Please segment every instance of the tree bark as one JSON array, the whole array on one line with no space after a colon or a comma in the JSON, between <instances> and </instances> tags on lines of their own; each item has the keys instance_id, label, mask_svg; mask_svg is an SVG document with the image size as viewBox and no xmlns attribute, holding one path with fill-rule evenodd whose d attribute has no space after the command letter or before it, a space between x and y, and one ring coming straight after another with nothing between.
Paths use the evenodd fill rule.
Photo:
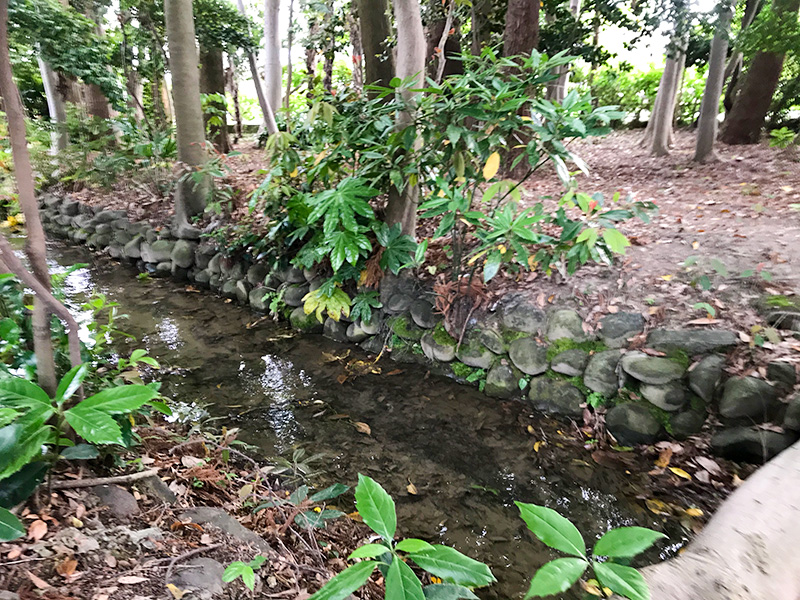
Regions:
<instances>
[{"instance_id":1,"label":"tree bark","mask_svg":"<svg viewBox=\"0 0 800 600\"><path fill-rule=\"evenodd\" d=\"M546 98L551 101L561 103L566 96L569 79L569 65L561 65L555 69L554 73L558 74L558 78L547 83L546 90ZM569 7L572 15L576 21L580 18L581 4L581 0L570 0Z\"/></svg>"},{"instance_id":2,"label":"tree bark","mask_svg":"<svg viewBox=\"0 0 800 600\"><path fill-rule=\"evenodd\" d=\"M201 68L200 73L200 94L218 94L224 97L225 93L225 76L222 50L217 48L201 49L199 56ZM204 123L215 149L222 154L227 154L230 150L230 144L228 136L227 113L225 102L209 101L207 98L207 104L213 107L217 117L221 118L221 124L209 124L211 115L204 115Z\"/></svg>"},{"instance_id":3,"label":"tree bark","mask_svg":"<svg viewBox=\"0 0 800 600\"><path fill-rule=\"evenodd\" d=\"M685 54L683 40L673 39L673 47L669 49L653 108L645 133L642 144L650 148L650 152L657 156L668 156L673 132L673 120L678 90L685 62Z\"/></svg>"},{"instance_id":4,"label":"tree bark","mask_svg":"<svg viewBox=\"0 0 800 600\"><path fill-rule=\"evenodd\" d=\"M356 2L351 2L351 9L348 15L348 22L352 52L352 69L353 89L359 97L363 92L364 83L363 62L363 49L361 36L360 23L357 12L357 6Z\"/></svg>"},{"instance_id":5,"label":"tree bark","mask_svg":"<svg viewBox=\"0 0 800 600\"><path fill-rule=\"evenodd\" d=\"M292 51L294 39L294 0L290 0L288 13L289 19L289 27L287 35L287 79L284 98L284 108L286 117L287 129L289 126L291 113L291 109L290 105L292 88L293 70Z\"/></svg>"},{"instance_id":6,"label":"tree bark","mask_svg":"<svg viewBox=\"0 0 800 600\"><path fill-rule=\"evenodd\" d=\"M176 92L173 99L175 110L176 134L178 159L187 169L195 169L203 165L207 158L202 110L200 97L198 60L191 0L165 0L165 16L169 50L169 61L173 87ZM202 213L205 209L209 187L208 183L197 185L190 179L186 179L177 186L175 197L175 209L179 229L194 238L195 232L188 228L188 218Z\"/></svg>"},{"instance_id":7,"label":"tree bark","mask_svg":"<svg viewBox=\"0 0 800 600\"><path fill-rule=\"evenodd\" d=\"M779 81L785 57L784 53L760 51L756 54L749 67L740 91L729 114L724 123L720 139L725 143L734 145L758 143L771 102ZM795 15L800 7L800 0L775 0L773 7L777 15Z\"/></svg>"},{"instance_id":8,"label":"tree bark","mask_svg":"<svg viewBox=\"0 0 800 600\"><path fill-rule=\"evenodd\" d=\"M701 104L694 160L703 163L717 158L714 149L718 126L719 103L724 81L724 73L733 9L723 0L718 18L715 34L711 44L707 79Z\"/></svg>"},{"instance_id":9,"label":"tree bark","mask_svg":"<svg viewBox=\"0 0 800 600\"><path fill-rule=\"evenodd\" d=\"M282 86L282 78L280 57L281 37L280 39L279 18L280 0L265 0L264 24L265 54L264 70L265 74L265 94L270 107L274 110L281 106Z\"/></svg>"},{"instance_id":10,"label":"tree bark","mask_svg":"<svg viewBox=\"0 0 800 600\"><path fill-rule=\"evenodd\" d=\"M324 61L323 70L323 88L328 94L332 94L333 66L335 55L333 34L328 34L325 43L323 50ZM329 32L331 23L333 19L334 5L332 0L326 0L325 4L326 8L325 14L323 20L323 29Z\"/></svg>"},{"instance_id":11,"label":"tree bark","mask_svg":"<svg viewBox=\"0 0 800 600\"><path fill-rule=\"evenodd\" d=\"M735 97L738 92L741 72L743 64L743 54L738 48L734 48L726 67L723 81L730 81L727 85L723 102L726 114L732 109ZM750 26L760 10L761 6L761 0L747 0L741 22L739 35L746 30Z\"/></svg>"},{"instance_id":12,"label":"tree bark","mask_svg":"<svg viewBox=\"0 0 800 600\"><path fill-rule=\"evenodd\" d=\"M434 19L427 28L426 35L427 46L428 76L440 83L445 77L456 74L463 73L463 62L457 59L460 55L461 49L459 26L455 19L455 1L451 0L446 6L446 12L439 18ZM441 4L440 0L431 0L430 13L435 14Z\"/></svg>"},{"instance_id":13,"label":"tree bark","mask_svg":"<svg viewBox=\"0 0 800 600\"><path fill-rule=\"evenodd\" d=\"M398 111L396 119L396 128L401 131L413 125L416 111L415 107L420 93L411 90L422 88L424 84L425 66L425 37L422 24L419 0L393 0L397 35L397 77L405 82L400 92L406 106L404 110ZM390 226L399 223L403 233L414 237L416 228L417 208L419 197L419 187L407 181L402 191L392 188L389 194L386 210L386 221Z\"/></svg>"},{"instance_id":14,"label":"tree bark","mask_svg":"<svg viewBox=\"0 0 800 600\"><path fill-rule=\"evenodd\" d=\"M509 0L506 14L503 38L503 56L529 55L533 49L537 47L539 35L539 16L540 4L539 0Z\"/></svg>"},{"instance_id":15,"label":"tree bark","mask_svg":"<svg viewBox=\"0 0 800 600\"><path fill-rule=\"evenodd\" d=\"M38 55L38 61L47 103L48 107L49 117L54 129L51 134L51 148L50 152L54 155L63 150L65 150L68 144L68 135L66 131L66 105L63 97L59 92L57 85L57 78L56 74L48 64Z\"/></svg>"},{"instance_id":16,"label":"tree bark","mask_svg":"<svg viewBox=\"0 0 800 600\"><path fill-rule=\"evenodd\" d=\"M228 67L226 71L226 78L227 86L230 91L233 103L234 117L234 132L235 136L234 143L238 143L242 136L242 121L236 67L232 56L228 55Z\"/></svg>"},{"instance_id":17,"label":"tree bark","mask_svg":"<svg viewBox=\"0 0 800 600\"><path fill-rule=\"evenodd\" d=\"M357 0L364 56L365 84L387 87L395 74L394 58L391 49L386 47L385 43L391 36L391 27L388 10L388 0ZM376 95L373 91L369 95Z\"/></svg>"},{"instance_id":18,"label":"tree bark","mask_svg":"<svg viewBox=\"0 0 800 600\"><path fill-rule=\"evenodd\" d=\"M277 126L274 115L273 108L269 103L263 88L262 81L258 69L256 58L254 52L247 52L248 63L252 78L264 121L264 125L271 136L278 132ZM243 0L237 0L238 8L242 15L247 16Z\"/></svg>"},{"instance_id":19,"label":"tree bark","mask_svg":"<svg viewBox=\"0 0 800 600\"><path fill-rule=\"evenodd\" d=\"M471 4L471 53L476 56L480 55L483 47L489 43L489 33L486 26L492 6L491 0L473 0Z\"/></svg>"}]
</instances>

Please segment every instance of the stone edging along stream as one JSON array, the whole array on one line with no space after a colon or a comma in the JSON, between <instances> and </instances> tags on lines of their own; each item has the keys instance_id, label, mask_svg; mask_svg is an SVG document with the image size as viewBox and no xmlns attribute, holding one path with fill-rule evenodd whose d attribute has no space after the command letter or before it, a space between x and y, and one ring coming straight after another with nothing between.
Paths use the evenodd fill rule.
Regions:
<instances>
[{"instance_id":1,"label":"stone edging along stream","mask_svg":"<svg viewBox=\"0 0 800 600\"><path fill-rule=\"evenodd\" d=\"M369 323L327 320L322 324L302 310L302 298L321 284L315 273L292 268L270 271L268 266L246 258L235 261L224 256L213 243L175 239L167 228L156 230L147 223L130 223L124 210L96 210L68 197L45 194L39 197L43 224L48 233L82 244L118 260L131 262L154 277L170 277L180 282L191 282L264 313L277 293L288 308L285 313L293 328L309 333L320 333L338 342L358 344L369 352L378 353L389 340L393 358L403 361L430 361L462 383L478 384L488 396L506 399L519 398L545 414L581 419L588 400L614 399L606 415L606 427L623 444L651 443L669 435L681 439L700 432L708 420L713 429L712 450L725 457L760 462L788 447L800 435L800 393L790 397L797 382L794 365L776 360L767 365L767 380L754 377L729 377L725 375L726 354L740 342L737 332L726 330L651 330L645 345L665 355L652 356L637 350L625 350L629 339L644 332L645 321L641 314L620 312L603 317L599 334L586 333L582 317L572 308L554 307L546 312L520 296L504 302L498 310L480 318L474 328L467 332L460 348L433 311L432 294L410 278L385 277L380 292L383 307ZM783 426L764 428L763 423Z\"/></svg>"}]
</instances>

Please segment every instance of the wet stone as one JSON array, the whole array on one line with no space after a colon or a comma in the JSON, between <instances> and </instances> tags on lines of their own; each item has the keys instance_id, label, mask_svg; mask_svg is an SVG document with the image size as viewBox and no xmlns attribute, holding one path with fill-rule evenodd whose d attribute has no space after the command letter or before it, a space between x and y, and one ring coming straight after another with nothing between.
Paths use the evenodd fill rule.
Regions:
<instances>
[{"instance_id":1,"label":"wet stone","mask_svg":"<svg viewBox=\"0 0 800 600\"><path fill-rule=\"evenodd\" d=\"M492 329L482 329L478 335L478 341L493 353L496 354L501 354L505 353L507 349L506 345L501 336L498 332Z\"/></svg>"},{"instance_id":2,"label":"wet stone","mask_svg":"<svg viewBox=\"0 0 800 600\"><path fill-rule=\"evenodd\" d=\"M656 385L662 385L679 379L685 374L685 368L677 362L668 358L650 356L640 352L628 352L621 358L621 367L627 374L644 383Z\"/></svg>"},{"instance_id":3,"label":"wet stone","mask_svg":"<svg viewBox=\"0 0 800 600\"><path fill-rule=\"evenodd\" d=\"M620 312L604 316L600 321L601 328L599 333L600 337L604 344L610 348L621 348L627 345L627 340L643 331L645 323L644 317L640 313L628 312Z\"/></svg>"},{"instance_id":4,"label":"wet stone","mask_svg":"<svg viewBox=\"0 0 800 600\"><path fill-rule=\"evenodd\" d=\"M411 296L402 293L398 293L391 296L385 306L386 311L392 314L398 314L403 313L409 310L414 300Z\"/></svg>"},{"instance_id":5,"label":"wet stone","mask_svg":"<svg viewBox=\"0 0 800 600\"><path fill-rule=\"evenodd\" d=\"M264 287L256 287L249 292L248 301L252 309L264 313L268 311L268 300L265 300L265 297L268 292Z\"/></svg>"},{"instance_id":6,"label":"wet stone","mask_svg":"<svg viewBox=\"0 0 800 600\"><path fill-rule=\"evenodd\" d=\"M610 433L623 445L651 444L659 438L662 429L661 425L646 407L636 403L624 403L611 408L606 415L606 426Z\"/></svg>"},{"instance_id":7,"label":"wet stone","mask_svg":"<svg viewBox=\"0 0 800 600\"><path fill-rule=\"evenodd\" d=\"M655 406L668 412L676 412L683 408L686 402L686 392L684 388L680 383L675 382L662 385L640 384L639 393L648 401Z\"/></svg>"},{"instance_id":8,"label":"wet stone","mask_svg":"<svg viewBox=\"0 0 800 600\"><path fill-rule=\"evenodd\" d=\"M491 368L487 375L484 391L487 396L504 399L513 397L519 391L518 380L513 371L508 365L498 364Z\"/></svg>"},{"instance_id":9,"label":"wet stone","mask_svg":"<svg viewBox=\"0 0 800 600\"><path fill-rule=\"evenodd\" d=\"M220 263L221 274L225 277L236 280L244 278L245 274L244 267L241 262L228 258L224 258Z\"/></svg>"},{"instance_id":10,"label":"wet stone","mask_svg":"<svg viewBox=\"0 0 800 600\"><path fill-rule=\"evenodd\" d=\"M560 339L569 339L577 341L584 341L589 337L583 329L583 320L578 313L573 310L567 309L560 309L552 312L547 319L547 325L546 336L551 342Z\"/></svg>"},{"instance_id":11,"label":"wet stone","mask_svg":"<svg viewBox=\"0 0 800 600\"><path fill-rule=\"evenodd\" d=\"M294 307L301 307L304 303L303 299L309 292L309 285L305 283L303 284L290 284L283 288L284 289L283 296L283 300L287 306Z\"/></svg>"},{"instance_id":12,"label":"wet stone","mask_svg":"<svg viewBox=\"0 0 800 600\"><path fill-rule=\"evenodd\" d=\"M435 313L433 305L427 300L420 299L413 302L410 306L410 313L413 320L418 326L427 329L431 329L435 326L439 319Z\"/></svg>"},{"instance_id":13,"label":"wet stone","mask_svg":"<svg viewBox=\"0 0 800 600\"><path fill-rule=\"evenodd\" d=\"M156 278L166 278L172 275L172 263L168 261L159 262L156 266L152 276Z\"/></svg>"},{"instance_id":14,"label":"wet stone","mask_svg":"<svg viewBox=\"0 0 800 600\"><path fill-rule=\"evenodd\" d=\"M340 321L336 321L329 316L324 323L323 335L337 342L343 343L348 341L347 334L347 326Z\"/></svg>"},{"instance_id":15,"label":"wet stone","mask_svg":"<svg viewBox=\"0 0 800 600\"><path fill-rule=\"evenodd\" d=\"M175 244L170 257L173 263L182 268L186 268L187 269L192 266L197 245L197 243L184 240L178 240Z\"/></svg>"},{"instance_id":16,"label":"wet stone","mask_svg":"<svg viewBox=\"0 0 800 600\"><path fill-rule=\"evenodd\" d=\"M718 432L711 439L711 448L714 453L728 459L760 464L772 458L787 448L794 442L795 436L787 433L781 433L749 427L736 427Z\"/></svg>"},{"instance_id":17,"label":"wet stone","mask_svg":"<svg viewBox=\"0 0 800 600\"><path fill-rule=\"evenodd\" d=\"M376 335L381 328L382 320L379 310L373 309L371 317L369 322L362 320L360 321L359 326L362 331L368 335Z\"/></svg>"},{"instance_id":18,"label":"wet stone","mask_svg":"<svg viewBox=\"0 0 800 600\"><path fill-rule=\"evenodd\" d=\"M584 372L584 383L591 391L599 393L607 398L611 398L615 396L619 388L619 378L617 374L617 367L621 357L620 350L607 350L595 354L591 356Z\"/></svg>"},{"instance_id":19,"label":"wet stone","mask_svg":"<svg viewBox=\"0 0 800 600\"><path fill-rule=\"evenodd\" d=\"M786 429L798 432L800 429L800 394L796 394L789 400L783 422L783 427Z\"/></svg>"},{"instance_id":20,"label":"wet stone","mask_svg":"<svg viewBox=\"0 0 800 600\"><path fill-rule=\"evenodd\" d=\"M672 330L658 329L651 332L647 338L647 346L660 351L668 352L675 350L682 350L690 355L711 353L729 350L739 342L738 334L734 331L722 330Z\"/></svg>"},{"instance_id":21,"label":"wet stone","mask_svg":"<svg viewBox=\"0 0 800 600\"><path fill-rule=\"evenodd\" d=\"M399 317L394 317L389 320L389 325L394 333L403 340L419 341L426 332L426 331L418 326L406 316L397 316Z\"/></svg>"},{"instance_id":22,"label":"wet stone","mask_svg":"<svg viewBox=\"0 0 800 600\"><path fill-rule=\"evenodd\" d=\"M583 405L585 401L583 394L576 387L565 381L561 381L543 376L531 380L528 395L533 408L546 414L556 414L578 419L583 416Z\"/></svg>"},{"instance_id":23,"label":"wet stone","mask_svg":"<svg viewBox=\"0 0 800 600\"><path fill-rule=\"evenodd\" d=\"M321 333L323 330L323 324L319 322L314 313L309 314L305 314L303 307L296 307L290 314L290 322L293 328L306 333Z\"/></svg>"},{"instance_id":24,"label":"wet stone","mask_svg":"<svg viewBox=\"0 0 800 600\"><path fill-rule=\"evenodd\" d=\"M351 323L347 329L346 334L348 341L355 343L360 343L367 339L370 336L356 323Z\"/></svg>"},{"instance_id":25,"label":"wet stone","mask_svg":"<svg viewBox=\"0 0 800 600\"><path fill-rule=\"evenodd\" d=\"M548 369L547 350L547 346L541 345L532 338L528 337L518 339L511 343L509 350L509 356L514 365L522 372L529 375L538 375L543 373Z\"/></svg>"},{"instance_id":26,"label":"wet stone","mask_svg":"<svg viewBox=\"0 0 800 600\"><path fill-rule=\"evenodd\" d=\"M250 291L252 287L246 280L242 279L236 281L235 288L235 292L237 301L245 305L248 301Z\"/></svg>"},{"instance_id":27,"label":"wet stone","mask_svg":"<svg viewBox=\"0 0 800 600\"><path fill-rule=\"evenodd\" d=\"M457 358L466 365L475 368L488 369L495 359L495 355L478 341L476 334L468 335L457 351Z\"/></svg>"},{"instance_id":28,"label":"wet stone","mask_svg":"<svg viewBox=\"0 0 800 600\"><path fill-rule=\"evenodd\" d=\"M223 259L223 255L220 253L216 253L210 260L207 267L209 271L212 275L221 273L221 262Z\"/></svg>"},{"instance_id":29,"label":"wet stone","mask_svg":"<svg viewBox=\"0 0 800 600\"><path fill-rule=\"evenodd\" d=\"M222 284L221 293L222 296L228 299L234 299L237 297L236 286L237 281L229 279Z\"/></svg>"},{"instance_id":30,"label":"wet stone","mask_svg":"<svg viewBox=\"0 0 800 600\"><path fill-rule=\"evenodd\" d=\"M672 431L671 436L678 440L683 440L692 435L699 434L706 419L706 414L698 411L690 410L678 413L673 416L670 421Z\"/></svg>"},{"instance_id":31,"label":"wet stone","mask_svg":"<svg viewBox=\"0 0 800 600\"><path fill-rule=\"evenodd\" d=\"M585 351L577 348L564 351L555 356L551 362L551 367L553 371L571 377L584 375L583 374L589 360L589 354Z\"/></svg>"},{"instance_id":32,"label":"wet stone","mask_svg":"<svg viewBox=\"0 0 800 600\"><path fill-rule=\"evenodd\" d=\"M194 281L198 286L207 289L211 286L209 284L211 276L208 270L204 269L199 271L195 274Z\"/></svg>"},{"instance_id":33,"label":"wet stone","mask_svg":"<svg viewBox=\"0 0 800 600\"><path fill-rule=\"evenodd\" d=\"M773 418L781 406L778 396L777 390L766 381L752 377L736 377L728 380L725 384L722 397L719 403L719 412L721 417L730 422L743 421L759 423L766 422Z\"/></svg>"},{"instance_id":34,"label":"wet stone","mask_svg":"<svg viewBox=\"0 0 800 600\"><path fill-rule=\"evenodd\" d=\"M700 360L695 367L689 374L689 388L699 397L707 403L712 401L715 393L722 379L723 371L725 360L723 356L719 355L710 355Z\"/></svg>"},{"instance_id":35,"label":"wet stone","mask_svg":"<svg viewBox=\"0 0 800 600\"><path fill-rule=\"evenodd\" d=\"M503 307L501 315L501 320L504 327L510 330L522 332L535 335L543 332L546 326L547 319L544 311L531 303L521 300Z\"/></svg>"},{"instance_id":36,"label":"wet stone","mask_svg":"<svg viewBox=\"0 0 800 600\"><path fill-rule=\"evenodd\" d=\"M247 271L246 278L249 283L254 286L263 283L269 273L268 269L265 265L261 264L253 264Z\"/></svg>"},{"instance_id":37,"label":"wet stone","mask_svg":"<svg viewBox=\"0 0 800 600\"><path fill-rule=\"evenodd\" d=\"M421 343L423 351L426 357L432 360L440 362L452 362L455 358L455 344L441 344L436 341L432 332L427 332L421 339Z\"/></svg>"},{"instance_id":38,"label":"wet stone","mask_svg":"<svg viewBox=\"0 0 800 600\"><path fill-rule=\"evenodd\" d=\"M767 364L767 379L772 382L779 389L785 391L791 390L797 384L797 374L794 364L782 361L773 361Z\"/></svg>"}]
</instances>

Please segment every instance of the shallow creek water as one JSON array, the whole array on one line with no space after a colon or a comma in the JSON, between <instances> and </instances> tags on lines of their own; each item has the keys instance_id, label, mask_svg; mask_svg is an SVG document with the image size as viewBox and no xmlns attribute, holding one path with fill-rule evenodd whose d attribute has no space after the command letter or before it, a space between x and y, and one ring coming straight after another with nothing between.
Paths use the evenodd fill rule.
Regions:
<instances>
[{"instance_id":1,"label":"shallow creek water","mask_svg":"<svg viewBox=\"0 0 800 600\"><path fill-rule=\"evenodd\" d=\"M265 456L290 456L294 448L302 446L308 454L322 453L325 459L313 464L318 473L311 481L323 486L336 480L353 486L359 473L368 474L383 484L396 500L400 535L421 537L430 541L449 544L490 565L499 583L479 595L485 598L518 598L527 588L528 579L537 567L554 556L526 530L512 501L534 502L559 510L581 529L589 545L610 527L634 524L657 528L664 527L633 498L626 472L594 464L587 451L559 448L557 424L541 418L541 436L528 434L517 418L530 412L520 403L503 403L487 398L474 389L430 373L423 367L382 360L383 375L369 374L342 385L336 379L344 370L341 362L326 362L332 354L342 355L349 348L318 336L293 336L285 326L264 320L250 329L245 328L259 318L249 310L207 294L191 292L169 280L138 281L134 269L93 256L83 249L54 244L50 250L54 264L90 263L66 279L67 294L73 307L95 289L120 304L120 312L130 316L117 325L138 339L132 347L143 347L159 361L166 374L161 374L164 395L188 406L201 405L223 425L241 427L241 439L258 447ZM661 555L671 554L687 540L675 532ZM369 424L371 435L357 432L354 421ZM534 442L547 436L546 450L534 451ZM351 348L349 358L367 358L357 348ZM353 510L350 497L341 502L346 511ZM408 492L410 482L418 489L416 496ZM578 598L572 591L563 598ZM404 372L388 376L396 368Z\"/></svg>"}]
</instances>

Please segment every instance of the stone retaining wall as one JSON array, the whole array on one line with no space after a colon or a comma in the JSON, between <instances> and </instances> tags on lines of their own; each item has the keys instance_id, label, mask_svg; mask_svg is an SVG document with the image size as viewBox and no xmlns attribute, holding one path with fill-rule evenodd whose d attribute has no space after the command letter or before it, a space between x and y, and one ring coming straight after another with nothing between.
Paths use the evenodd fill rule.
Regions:
<instances>
[{"instance_id":1,"label":"stone retaining wall","mask_svg":"<svg viewBox=\"0 0 800 600\"><path fill-rule=\"evenodd\" d=\"M555 307L546 311L520 296L504 301L498 309L475 320L460 345L445 329L433 306L434 295L412 279L386 276L380 290L382 307L369 322L326 319L323 324L303 311L303 296L322 285L316 273L291 267L277 270L246 257L237 260L224 256L212 242L176 239L168 228L154 229L147 223L130 223L124 211L97 210L70 199L46 194L40 198L42 221L47 232L80 243L119 260L134 262L143 273L192 283L265 313L273 301L295 329L308 333L320 333L338 342L358 344L369 352L378 353L387 345L394 360L431 362L461 382L476 385L490 397L521 400L543 413L581 420L588 406L607 406L606 427L622 445L649 443L671 435L679 440L700 432L707 423L713 427L712 447L720 456L760 462L789 446L800 433L800 395L792 395L797 382L794 364L776 361L768 364L766 381L755 377L725 377L726 354L740 342L737 332L725 330L680 330L658 329L649 332L642 350L629 349L629 340L643 333L646 323L641 314L620 312L603 317L597 334L585 324L579 313L571 308Z\"/></svg>"}]
</instances>

